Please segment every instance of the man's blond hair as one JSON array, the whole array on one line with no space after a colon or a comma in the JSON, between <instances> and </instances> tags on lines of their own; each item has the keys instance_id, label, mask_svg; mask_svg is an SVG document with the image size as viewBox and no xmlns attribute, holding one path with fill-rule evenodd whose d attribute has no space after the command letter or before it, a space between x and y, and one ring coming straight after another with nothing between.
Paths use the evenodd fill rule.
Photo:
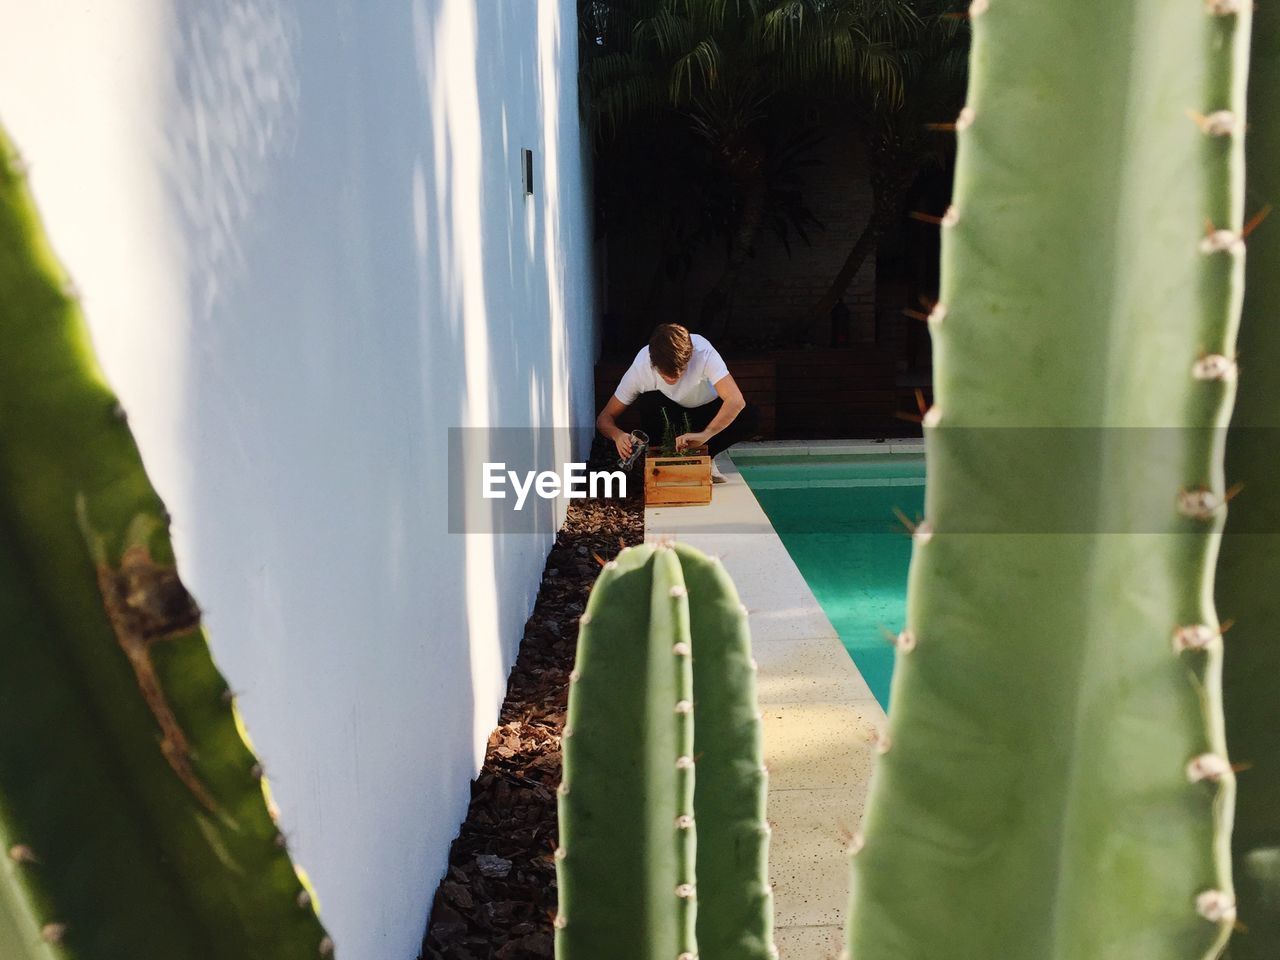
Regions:
<instances>
[{"instance_id":1,"label":"man's blond hair","mask_svg":"<svg viewBox=\"0 0 1280 960\"><path fill-rule=\"evenodd\" d=\"M672 323L658 325L649 342L650 359L653 366L660 373L669 377L677 377L682 375L692 356L693 348L689 332L684 326Z\"/></svg>"}]
</instances>

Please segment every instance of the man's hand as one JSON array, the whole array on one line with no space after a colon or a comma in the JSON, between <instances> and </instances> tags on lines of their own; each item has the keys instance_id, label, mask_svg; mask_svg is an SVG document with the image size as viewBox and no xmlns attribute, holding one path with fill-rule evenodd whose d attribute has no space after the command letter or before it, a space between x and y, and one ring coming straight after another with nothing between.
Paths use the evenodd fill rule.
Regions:
<instances>
[{"instance_id":1,"label":"man's hand","mask_svg":"<svg viewBox=\"0 0 1280 960\"><path fill-rule=\"evenodd\" d=\"M626 460L630 455L633 448L633 438L629 433L621 432L615 437L614 441L621 460Z\"/></svg>"},{"instance_id":2,"label":"man's hand","mask_svg":"<svg viewBox=\"0 0 1280 960\"><path fill-rule=\"evenodd\" d=\"M621 429L616 423L616 419L629 407L615 396L609 399L605 407L598 416L596 422L597 430L607 438L612 438L621 458L625 460L633 450L633 442L629 432Z\"/></svg>"},{"instance_id":3,"label":"man's hand","mask_svg":"<svg viewBox=\"0 0 1280 960\"><path fill-rule=\"evenodd\" d=\"M676 450L681 451L687 448L694 448L702 446L706 444L712 435L707 431L702 431L679 435L675 441Z\"/></svg>"}]
</instances>

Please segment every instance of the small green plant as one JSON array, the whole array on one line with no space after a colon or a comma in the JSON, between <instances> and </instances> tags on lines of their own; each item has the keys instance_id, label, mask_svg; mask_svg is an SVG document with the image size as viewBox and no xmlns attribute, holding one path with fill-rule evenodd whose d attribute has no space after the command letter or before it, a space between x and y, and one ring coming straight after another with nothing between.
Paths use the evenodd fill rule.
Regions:
<instances>
[{"instance_id":1,"label":"small green plant","mask_svg":"<svg viewBox=\"0 0 1280 960\"><path fill-rule=\"evenodd\" d=\"M333 954L305 876L293 865L270 803L263 769L248 743L230 690L211 659L198 608L178 577L168 530L168 515L147 477L121 408L96 363L75 288L49 248L15 148L0 129L0 426L0 627L5 658L0 677L0 956L7 960L224 960L318 960Z\"/></svg>"},{"instance_id":2,"label":"small green plant","mask_svg":"<svg viewBox=\"0 0 1280 960\"><path fill-rule=\"evenodd\" d=\"M678 432L675 425L668 415L666 408L662 406L660 410L664 426L661 453L665 456L692 456L692 450L679 450L676 443L678 436L693 432L690 419L687 413L681 413L682 427Z\"/></svg>"},{"instance_id":3,"label":"small green plant","mask_svg":"<svg viewBox=\"0 0 1280 960\"><path fill-rule=\"evenodd\" d=\"M768 960L777 956L772 940L772 894L767 879L766 777L747 618L732 583L719 562L680 544L628 548L604 567L583 615L564 735L564 778L559 788L558 915L555 922L557 960Z\"/></svg>"}]
</instances>

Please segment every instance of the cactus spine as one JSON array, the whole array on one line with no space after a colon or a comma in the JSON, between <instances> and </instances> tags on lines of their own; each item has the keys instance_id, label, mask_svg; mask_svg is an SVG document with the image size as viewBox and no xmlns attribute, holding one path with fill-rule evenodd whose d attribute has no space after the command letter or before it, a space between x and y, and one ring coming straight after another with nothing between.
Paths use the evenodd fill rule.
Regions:
<instances>
[{"instance_id":1,"label":"cactus spine","mask_svg":"<svg viewBox=\"0 0 1280 960\"><path fill-rule=\"evenodd\" d=\"M747 620L728 576L717 563L689 547L648 546L626 549L602 571L582 620L564 740L564 777L559 791L557 960L692 960L765 960L776 955L772 943L772 895L767 882L766 782Z\"/></svg>"},{"instance_id":2,"label":"cactus spine","mask_svg":"<svg viewBox=\"0 0 1280 960\"><path fill-rule=\"evenodd\" d=\"M262 768L248 746L227 685L212 662L195 605L176 576L164 507L150 485L119 407L95 362L75 290L50 250L25 183L23 161L0 130L0 509L0 634L4 639L5 666L0 675L0 955L9 960L115 960L119 958L310 960L333 955L304 877L295 870L269 810Z\"/></svg>"},{"instance_id":3,"label":"cactus spine","mask_svg":"<svg viewBox=\"0 0 1280 960\"><path fill-rule=\"evenodd\" d=\"M1224 642L1224 689L1228 742L1234 759L1248 766L1240 775L1232 848L1241 930L1231 939L1231 960L1271 960L1280 955L1280 700L1273 684L1280 671L1280 515L1280 339L1275 322L1280 313L1280 225L1273 216L1250 237L1244 315L1240 337L1240 384L1227 452L1228 479L1243 486L1238 500L1233 501L1219 561L1217 594L1222 615L1236 621ZM1250 122L1247 140L1249 196L1254 203L1280 204L1280 120L1280 8L1260 3L1255 14L1250 59Z\"/></svg>"},{"instance_id":4,"label":"cactus spine","mask_svg":"<svg viewBox=\"0 0 1280 960\"><path fill-rule=\"evenodd\" d=\"M953 208L943 217L942 300L932 319L937 404L925 419L929 484L909 577L907 627L916 644L898 657L888 743L873 780L847 930L849 952L857 960L946 957L950 960L1189 960L1216 956L1230 934L1235 912L1228 853L1234 783L1222 731L1219 627L1212 601L1212 575L1224 512L1223 431L1233 398L1235 338L1243 281L1243 113L1250 4L1222 1L974 0L970 95L961 120Z\"/></svg>"}]
</instances>

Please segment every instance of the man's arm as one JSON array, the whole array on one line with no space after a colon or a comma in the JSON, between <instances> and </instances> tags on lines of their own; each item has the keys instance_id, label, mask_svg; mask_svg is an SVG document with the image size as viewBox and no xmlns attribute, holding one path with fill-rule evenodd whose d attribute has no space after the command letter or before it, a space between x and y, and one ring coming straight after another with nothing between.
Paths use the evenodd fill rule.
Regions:
<instances>
[{"instance_id":1,"label":"man's arm","mask_svg":"<svg viewBox=\"0 0 1280 960\"><path fill-rule=\"evenodd\" d=\"M632 440L630 434L618 427L615 419L628 409L629 405L624 403L615 395L610 397L608 402L597 418L596 424L599 431L608 439L614 442L621 458L625 459L630 455L632 448Z\"/></svg>"},{"instance_id":2,"label":"man's arm","mask_svg":"<svg viewBox=\"0 0 1280 960\"><path fill-rule=\"evenodd\" d=\"M713 437L728 427L745 407L746 402L732 375L727 375L714 383L714 388L723 401L720 410L704 430L694 433L685 434L676 438L676 450L704 445Z\"/></svg>"}]
</instances>

